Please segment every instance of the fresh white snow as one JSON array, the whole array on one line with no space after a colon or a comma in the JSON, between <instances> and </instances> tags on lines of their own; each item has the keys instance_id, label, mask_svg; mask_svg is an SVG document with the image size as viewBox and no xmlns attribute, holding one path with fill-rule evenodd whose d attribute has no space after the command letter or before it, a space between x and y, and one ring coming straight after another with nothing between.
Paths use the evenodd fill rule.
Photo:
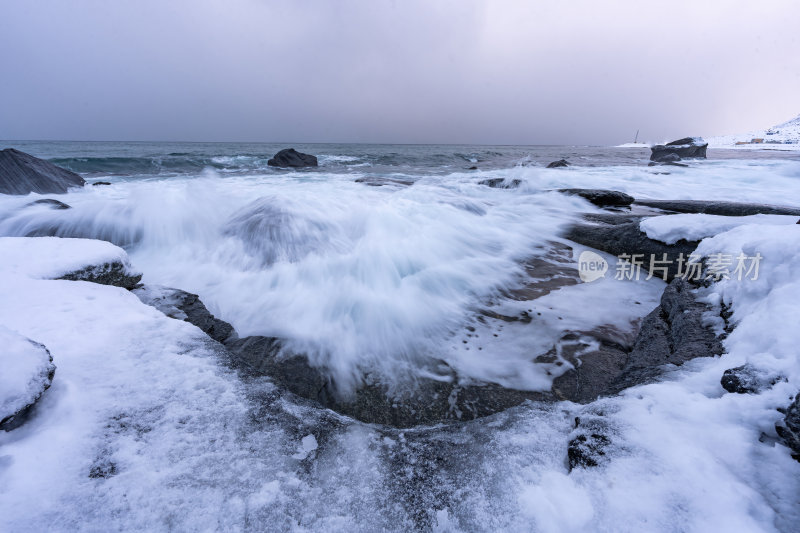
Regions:
<instances>
[{"instance_id":1,"label":"fresh white snow","mask_svg":"<svg viewBox=\"0 0 800 533\"><path fill-rule=\"evenodd\" d=\"M704 238L713 236L739 226L748 225L774 225L797 224L798 216L774 215L768 215L762 214L738 217L734 216L723 216L703 214L675 214L645 218L640 224L640 229L646 233L648 237L669 244L673 244L682 239L689 241L698 241Z\"/></svg>"},{"instance_id":2,"label":"fresh white snow","mask_svg":"<svg viewBox=\"0 0 800 533\"><path fill-rule=\"evenodd\" d=\"M50 359L50 355L42 345L35 343L0 324L0 373L0 420L4 420L30 405L40 396L47 386L50 372L54 369Z\"/></svg>"},{"instance_id":3,"label":"fresh white snow","mask_svg":"<svg viewBox=\"0 0 800 533\"><path fill-rule=\"evenodd\" d=\"M20 237L0 237L0 268L5 272L40 279L56 279L66 274L81 270L87 267L117 262L123 264L131 270L127 253L121 248L105 241L89 239L77 239L53 237L24 238Z\"/></svg>"}]
</instances>

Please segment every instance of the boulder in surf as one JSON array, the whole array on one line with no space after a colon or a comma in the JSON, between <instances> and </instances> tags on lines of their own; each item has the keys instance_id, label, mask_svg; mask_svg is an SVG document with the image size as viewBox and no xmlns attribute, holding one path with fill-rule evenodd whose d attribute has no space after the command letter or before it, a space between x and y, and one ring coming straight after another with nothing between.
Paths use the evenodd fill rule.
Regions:
<instances>
[{"instance_id":1,"label":"boulder in surf","mask_svg":"<svg viewBox=\"0 0 800 533\"><path fill-rule=\"evenodd\" d=\"M49 194L57 194L66 193L70 187L82 187L85 183L82 177L75 173L57 166L47 161L12 148L0 150L0 194L17 195L25 195L30 193Z\"/></svg>"},{"instance_id":2,"label":"boulder in surf","mask_svg":"<svg viewBox=\"0 0 800 533\"><path fill-rule=\"evenodd\" d=\"M318 162L316 157L312 155L301 153L292 148L280 150L274 157L268 160L267 164L270 166L287 168L318 167Z\"/></svg>"}]
</instances>

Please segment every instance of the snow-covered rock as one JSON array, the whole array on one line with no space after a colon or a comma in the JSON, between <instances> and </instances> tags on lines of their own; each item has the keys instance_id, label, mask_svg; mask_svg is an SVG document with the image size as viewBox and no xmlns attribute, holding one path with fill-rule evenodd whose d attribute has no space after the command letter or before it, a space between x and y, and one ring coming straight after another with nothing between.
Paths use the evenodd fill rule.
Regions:
<instances>
[{"instance_id":1,"label":"snow-covered rock","mask_svg":"<svg viewBox=\"0 0 800 533\"><path fill-rule=\"evenodd\" d=\"M651 161L660 162L672 162L679 161L683 158L706 158L706 151L709 144L699 137L687 137L661 145L656 145L651 148Z\"/></svg>"},{"instance_id":2,"label":"snow-covered rock","mask_svg":"<svg viewBox=\"0 0 800 533\"><path fill-rule=\"evenodd\" d=\"M105 241L90 239L80 239L49 237L1 237L0 242L0 271L38 279L61 279L86 281L129 288L134 287L141 278L141 274L132 268L126 252L121 248Z\"/></svg>"},{"instance_id":3,"label":"snow-covered rock","mask_svg":"<svg viewBox=\"0 0 800 533\"><path fill-rule=\"evenodd\" d=\"M737 217L702 214L674 214L647 218L640 222L640 229L647 234L648 238L660 241L669 244L674 244L681 240L696 241L719 234L739 226L750 225L774 225L795 224L798 217L785 215L767 215L763 214Z\"/></svg>"},{"instance_id":4,"label":"snow-covered rock","mask_svg":"<svg viewBox=\"0 0 800 533\"><path fill-rule=\"evenodd\" d=\"M27 413L34 404L50 386L56 369L52 357L46 347L27 338L3 326L0 326L0 385L0 429L9 431L19 426L24 420Z\"/></svg>"}]
</instances>

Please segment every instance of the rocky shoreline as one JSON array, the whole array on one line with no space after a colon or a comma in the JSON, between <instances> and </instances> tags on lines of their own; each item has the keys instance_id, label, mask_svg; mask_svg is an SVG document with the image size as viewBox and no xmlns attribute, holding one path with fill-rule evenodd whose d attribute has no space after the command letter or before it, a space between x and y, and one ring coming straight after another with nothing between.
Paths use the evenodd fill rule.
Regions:
<instances>
[{"instance_id":1,"label":"rocky shoreline","mask_svg":"<svg viewBox=\"0 0 800 533\"><path fill-rule=\"evenodd\" d=\"M588 213L564 232L564 242L554 243L552 252L525 265L531 280L517 295L528 302L578 281L578 271L572 260L574 244L615 255L642 254L644 271L651 268L651 257L668 258L672 266L664 273L667 284L659 304L631 331L600 329L592 331L568 331L560 338L558 351L537 357L537 363L552 365L556 373L550 391L533 392L465 380L442 361L436 371L442 379L420 378L405 391L392 390L376 376L365 375L362 386L350 395L343 395L324 368L313 367L304 354L286 353L282 339L271 337L240 337L230 324L212 315L197 295L173 288L143 286L139 282L143 276L123 261L106 262L65 273L56 279L93 282L131 290L143 302L163 312L166 316L193 324L223 346L226 362L245 376L268 376L277 386L320 406L367 423L403 428L468 421L488 416L527 402L547 404L564 401L586 404L590 412L595 402L636 386L657 381L664 373L697 357L714 357L723 354L722 338L709 327L707 316L713 307L698 301L694 293L701 285L685 280L675 266L678 258L693 253L700 242L681 240L671 245L649 238L638 226L648 217L681 213L745 216L760 214L800 215L799 209L755 204L637 199L618 191L594 189L558 189L563 194L577 196L607 211ZM596 465L612 438L602 431L602 416L576 421L576 432L569 449L570 468ZM752 393L766 382L755 370L732 369L721 377L723 387L731 392ZM785 419L777 431L795 453L800 453L797 398L787 410ZM10 430L18 426L54 379L51 371L47 383L33 401L3 420L3 429ZM530 322L531 316L503 316L488 312L483 319ZM70 207L54 199L38 200L64 210ZM515 187L514 183L487 181L489 187Z\"/></svg>"}]
</instances>

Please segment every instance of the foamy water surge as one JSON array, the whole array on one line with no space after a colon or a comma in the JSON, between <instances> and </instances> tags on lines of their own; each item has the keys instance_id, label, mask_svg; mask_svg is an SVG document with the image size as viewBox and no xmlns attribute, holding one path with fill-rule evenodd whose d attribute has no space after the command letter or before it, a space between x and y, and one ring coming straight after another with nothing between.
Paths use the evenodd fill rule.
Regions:
<instances>
[{"instance_id":1,"label":"foamy water surge","mask_svg":"<svg viewBox=\"0 0 800 533\"><path fill-rule=\"evenodd\" d=\"M447 341L483 300L513 285L521 273L520 261L543 252L543 246L568 218L570 199L551 193L516 195L471 183L425 179L408 188L368 187L346 178L326 175L307 179L292 177L218 179L214 177L126 183L104 190L94 189L69 194L63 199L74 208L58 211L45 207L6 206L0 232L5 235L54 235L102 238L129 248L134 263L146 273L143 281L174 286L199 293L216 314L231 322L242 335L270 335L289 339L289 348L308 354L313 364L330 370L341 387L353 386L365 370L402 379L440 359L448 359Z\"/></svg>"},{"instance_id":2,"label":"foamy water surge","mask_svg":"<svg viewBox=\"0 0 800 533\"><path fill-rule=\"evenodd\" d=\"M106 239L127 248L136 266L145 272L144 283L169 285L198 293L215 314L231 322L241 335L267 335L287 339L287 349L307 354L313 365L325 368L345 391L354 387L366 372L377 373L392 384L432 371L442 359L463 376L536 391L549 386L549 378L531 360L551 347L555 329L536 324L507 342L487 342L479 356L464 347L457 333L472 321L481 307L521 283L522 262L544 253L561 228L582 211L595 209L581 200L551 192L556 186L604 186L654 198L708 198L708 187L702 180L714 181L721 170L710 164L701 169L675 170L669 179L642 168L616 167L554 171L522 166L506 170L418 178L413 186L370 187L354 181L354 174L303 173L221 177L211 170L198 177L135 180L76 191L61 198L73 208L61 211L44 205L24 207L31 198L3 198L0 204L0 235L52 235ZM727 179L715 189L714 198L739 197L748 189L759 189L739 162L725 168ZM523 180L518 190L493 189L478 183L487 176ZM796 162L775 162L773 180L795 180ZM576 294L565 310L571 316L585 315L580 299L602 306L599 298ZM644 291L655 300L659 288ZM739 180L733 166L743 169Z\"/></svg>"}]
</instances>

